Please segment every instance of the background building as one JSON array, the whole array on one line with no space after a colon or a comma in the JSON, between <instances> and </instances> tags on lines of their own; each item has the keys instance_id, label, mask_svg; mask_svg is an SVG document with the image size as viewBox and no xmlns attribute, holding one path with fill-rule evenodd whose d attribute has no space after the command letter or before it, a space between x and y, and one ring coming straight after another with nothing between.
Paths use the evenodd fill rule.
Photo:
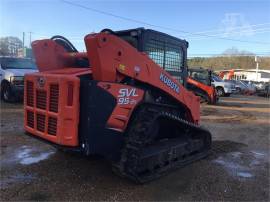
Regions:
<instances>
[{"instance_id":1,"label":"background building","mask_svg":"<svg viewBox=\"0 0 270 202\"><path fill-rule=\"evenodd\" d=\"M219 71L219 75L224 79L228 79L243 80L253 81L264 82L270 82L270 70L256 69L234 69L230 70L225 70Z\"/></svg>"}]
</instances>

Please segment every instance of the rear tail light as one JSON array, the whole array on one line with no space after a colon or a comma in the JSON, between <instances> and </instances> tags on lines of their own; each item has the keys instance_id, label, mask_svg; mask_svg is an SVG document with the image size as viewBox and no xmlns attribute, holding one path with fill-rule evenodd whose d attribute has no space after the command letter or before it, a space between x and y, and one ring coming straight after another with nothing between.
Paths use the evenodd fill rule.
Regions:
<instances>
[{"instance_id":1,"label":"rear tail light","mask_svg":"<svg viewBox=\"0 0 270 202\"><path fill-rule=\"evenodd\" d=\"M67 106L72 106L73 104L73 85L70 81L70 83L68 83L68 89L67 102Z\"/></svg>"}]
</instances>

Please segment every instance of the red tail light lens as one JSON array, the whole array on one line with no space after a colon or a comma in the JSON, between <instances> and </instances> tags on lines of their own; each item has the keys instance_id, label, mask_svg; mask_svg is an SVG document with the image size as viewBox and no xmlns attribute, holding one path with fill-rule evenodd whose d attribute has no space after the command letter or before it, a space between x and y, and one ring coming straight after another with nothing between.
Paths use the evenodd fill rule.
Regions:
<instances>
[{"instance_id":1,"label":"red tail light lens","mask_svg":"<svg viewBox=\"0 0 270 202\"><path fill-rule=\"evenodd\" d=\"M72 83L68 83L68 89L67 102L67 106L72 106L73 104L73 89L74 87Z\"/></svg>"}]
</instances>

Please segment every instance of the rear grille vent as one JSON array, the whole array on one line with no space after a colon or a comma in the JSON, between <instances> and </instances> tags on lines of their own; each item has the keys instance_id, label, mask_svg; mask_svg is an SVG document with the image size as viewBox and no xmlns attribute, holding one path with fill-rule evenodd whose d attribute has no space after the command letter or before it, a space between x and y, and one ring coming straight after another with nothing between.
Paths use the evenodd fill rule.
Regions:
<instances>
[{"instance_id":1,"label":"rear grille vent","mask_svg":"<svg viewBox=\"0 0 270 202\"><path fill-rule=\"evenodd\" d=\"M45 119L46 119L45 115L41 114L37 114L37 120L36 118L37 122L36 125L37 123L37 130L41 132L45 132Z\"/></svg>"},{"instance_id":2,"label":"rear grille vent","mask_svg":"<svg viewBox=\"0 0 270 202\"><path fill-rule=\"evenodd\" d=\"M48 134L52 135L56 135L57 129L57 118L49 117L48 122Z\"/></svg>"},{"instance_id":3,"label":"rear grille vent","mask_svg":"<svg viewBox=\"0 0 270 202\"><path fill-rule=\"evenodd\" d=\"M56 113L58 112L58 108L59 92L59 86L56 84L54 84L50 86L50 98L49 107L49 111L56 112Z\"/></svg>"},{"instance_id":4,"label":"rear grille vent","mask_svg":"<svg viewBox=\"0 0 270 202\"><path fill-rule=\"evenodd\" d=\"M34 128L34 112L28 111L27 112L27 126L32 127L30 128Z\"/></svg>"},{"instance_id":5,"label":"rear grille vent","mask_svg":"<svg viewBox=\"0 0 270 202\"><path fill-rule=\"evenodd\" d=\"M26 86L27 92L27 98L26 96L27 100L27 105L33 107L34 105L34 93L33 86L33 82L29 81L27 81L27 88Z\"/></svg>"},{"instance_id":6,"label":"rear grille vent","mask_svg":"<svg viewBox=\"0 0 270 202\"><path fill-rule=\"evenodd\" d=\"M47 101L46 97L47 97L46 91L42 91L38 90L36 92L36 106L37 108L46 110L46 99Z\"/></svg>"},{"instance_id":7,"label":"rear grille vent","mask_svg":"<svg viewBox=\"0 0 270 202\"><path fill-rule=\"evenodd\" d=\"M56 139L58 128L57 130L58 123L58 114L60 110L59 104L60 100L60 86L57 82L51 83L48 80L44 87L40 88L38 86L35 79L30 80L31 78L27 78L25 85L25 99L26 107L25 111L26 115L26 123L27 129L33 129L29 131L34 132L38 132L37 136L43 136L46 140L47 135L55 136ZM73 105L73 89L74 87L72 82L68 84L68 88L67 97L71 97L65 103L71 106Z\"/></svg>"}]
</instances>

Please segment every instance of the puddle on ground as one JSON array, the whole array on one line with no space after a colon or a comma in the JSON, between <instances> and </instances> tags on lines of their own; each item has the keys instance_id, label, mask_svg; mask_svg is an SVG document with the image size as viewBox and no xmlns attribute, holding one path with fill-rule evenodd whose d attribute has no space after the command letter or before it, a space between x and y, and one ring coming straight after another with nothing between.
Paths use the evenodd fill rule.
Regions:
<instances>
[{"instance_id":1,"label":"puddle on ground","mask_svg":"<svg viewBox=\"0 0 270 202\"><path fill-rule=\"evenodd\" d=\"M267 157L267 153L260 151L251 151L247 153L237 152L232 152L225 154L224 154L213 160L214 163L223 166L224 168L231 176L243 179L247 178L251 178L255 176L255 170L259 168L259 169L267 162L269 162L269 159Z\"/></svg>"},{"instance_id":2,"label":"puddle on ground","mask_svg":"<svg viewBox=\"0 0 270 202\"><path fill-rule=\"evenodd\" d=\"M16 149L10 148L14 150L12 150L7 152L6 153L5 155L1 157L0 161L1 165L1 167L9 166L13 166L13 165L18 163L22 165L29 165L34 164L47 159L56 152L55 151L53 148L44 148L29 146L25 145Z\"/></svg>"},{"instance_id":3,"label":"puddle on ground","mask_svg":"<svg viewBox=\"0 0 270 202\"><path fill-rule=\"evenodd\" d=\"M253 177L253 175L251 173L247 172L237 172L237 176L247 178Z\"/></svg>"},{"instance_id":4,"label":"puddle on ground","mask_svg":"<svg viewBox=\"0 0 270 202\"><path fill-rule=\"evenodd\" d=\"M20 165L27 166L33 164L38 163L49 158L55 153L55 149L50 147L37 147L28 145L24 145L17 148L9 147L3 155L1 156L0 161L1 169L4 171L8 171L8 174L2 175L0 179L0 188L3 189L9 188L11 186L20 183L26 184L29 183L36 178L36 176L20 172L18 170L16 166L20 164Z\"/></svg>"},{"instance_id":5,"label":"puddle on ground","mask_svg":"<svg viewBox=\"0 0 270 202\"><path fill-rule=\"evenodd\" d=\"M22 146L19 150L16 151L16 157L20 164L24 165L28 165L32 164L37 163L48 158L53 154L55 153L54 151L40 152L35 151L35 150L30 147L26 146Z\"/></svg>"}]
</instances>

